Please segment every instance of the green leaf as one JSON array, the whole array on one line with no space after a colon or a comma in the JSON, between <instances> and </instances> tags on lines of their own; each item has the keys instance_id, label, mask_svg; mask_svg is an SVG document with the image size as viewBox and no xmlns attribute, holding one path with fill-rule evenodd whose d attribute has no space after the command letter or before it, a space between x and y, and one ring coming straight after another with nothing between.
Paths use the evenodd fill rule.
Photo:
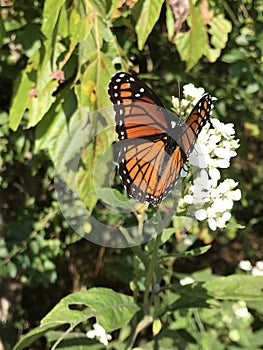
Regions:
<instances>
[{"instance_id":1,"label":"green leaf","mask_svg":"<svg viewBox=\"0 0 263 350\"><path fill-rule=\"evenodd\" d=\"M135 27L135 31L137 35L138 41L138 46L139 50L142 50L148 37L157 21L158 21L163 3L163 1L157 0L144 0L143 3L141 12Z\"/></svg>"},{"instance_id":2,"label":"green leaf","mask_svg":"<svg viewBox=\"0 0 263 350\"><path fill-rule=\"evenodd\" d=\"M190 30L184 33L179 33L176 37L176 46L180 56L182 60L186 62L187 68L188 72L198 61L203 55L207 55L208 49L208 38L204 24L202 20L201 11L200 6L194 7L192 1L189 1L190 9L189 22Z\"/></svg>"},{"instance_id":3,"label":"green leaf","mask_svg":"<svg viewBox=\"0 0 263 350\"><path fill-rule=\"evenodd\" d=\"M171 7L168 3L167 1L166 4L166 26L168 35L168 39L171 41L175 33L175 23L174 18Z\"/></svg>"},{"instance_id":4,"label":"green leaf","mask_svg":"<svg viewBox=\"0 0 263 350\"><path fill-rule=\"evenodd\" d=\"M186 62L188 72L204 54L210 62L215 62L220 55L223 48L226 46L228 35L232 28L231 22L227 20L221 15L213 17L209 24L209 28L203 21L201 10L201 6L199 5L194 6L193 1L189 1L190 9L190 13L188 19L190 30L184 33L179 33L175 38L178 51L182 60ZM208 33L210 34L211 39L211 43L209 42Z\"/></svg>"},{"instance_id":5,"label":"green leaf","mask_svg":"<svg viewBox=\"0 0 263 350\"><path fill-rule=\"evenodd\" d=\"M205 282L203 286L207 291L207 293L215 298L220 299L229 299L258 300L262 300L263 296L262 289L263 291L263 277L259 276L230 275L226 277L218 277L212 280Z\"/></svg>"},{"instance_id":6,"label":"green leaf","mask_svg":"<svg viewBox=\"0 0 263 350\"><path fill-rule=\"evenodd\" d=\"M55 30L62 6L65 4L66 0L46 0L44 3L43 17L42 32L46 37L49 41L50 40L52 39L55 32Z\"/></svg>"},{"instance_id":7,"label":"green leaf","mask_svg":"<svg viewBox=\"0 0 263 350\"><path fill-rule=\"evenodd\" d=\"M12 104L10 110L9 121L9 125L12 130L16 131L22 119L26 109L29 104L30 100L33 97L30 97L30 91L33 87L33 82L30 78L29 74L28 69L27 69L22 72L22 73L16 85L16 87L15 91L13 95L13 99Z\"/></svg>"},{"instance_id":8,"label":"green leaf","mask_svg":"<svg viewBox=\"0 0 263 350\"><path fill-rule=\"evenodd\" d=\"M32 330L20 339L18 343L15 345L13 350L20 350L24 349L34 342L37 339L45 335L46 332L51 329L55 327L54 326L53 324L47 324L42 326L40 327L42 328L39 327Z\"/></svg>"},{"instance_id":9,"label":"green leaf","mask_svg":"<svg viewBox=\"0 0 263 350\"><path fill-rule=\"evenodd\" d=\"M36 125L44 116L51 106L55 99L53 94L56 89L58 85L58 81L51 77L51 65L49 59L41 64L37 73L37 78L35 90L36 90L36 96L30 99L28 107L29 111L28 116L28 127L32 127Z\"/></svg>"},{"instance_id":10,"label":"green leaf","mask_svg":"<svg viewBox=\"0 0 263 350\"><path fill-rule=\"evenodd\" d=\"M194 282L194 283L183 286L177 283L171 286L171 290L167 294L167 298L163 302L160 310L159 317L170 310L185 309L196 307L200 308L209 307L210 299L211 299L208 295L206 291L203 287L201 282Z\"/></svg>"},{"instance_id":11,"label":"green leaf","mask_svg":"<svg viewBox=\"0 0 263 350\"><path fill-rule=\"evenodd\" d=\"M106 204L111 206L112 207L118 208L118 207L123 209L134 210L134 204L127 196L122 194L117 190L112 188L108 188L102 187L103 188L98 188L96 191L100 199Z\"/></svg>"},{"instance_id":12,"label":"green leaf","mask_svg":"<svg viewBox=\"0 0 263 350\"><path fill-rule=\"evenodd\" d=\"M228 33L230 33L232 29L232 25L230 21L224 18L223 15L219 15L215 17L214 16L211 22L209 32L211 35L211 44L217 48L222 49L225 47L228 37Z\"/></svg>"},{"instance_id":13,"label":"green leaf","mask_svg":"<svg viewBox=\"0 0 263 350\"><path fill-rule=\"evenodd\" d=\"M3 22L2 16L0 16L0 47L2 47L5 35L5 30Z\"/></svg>"},{"instance_id":14,"label":"green leaf","mask_svg":"<svg viewBox=\"0 0 263 350\"><path fill-rule=\"evenodd\" d=\"M217 15L219 16L214 17L211 22L210 24L209 33L211 36L211 43L213 47L209 46L208 54L207 56L209 61L211 62L215 62L216 60L220 55L222 50L226 45L228 37L228 33L230 33L232 28L231 22L225 19L222 15Z\"/></svg>"},{"instance_id":15,"label":"green leaf","mask_svg":"<svg viewBox=\"0 0 263 350\"><path fill-rule=\"evenodd\" d=\"M45 336L47 340L47 342L50 347L56 343L58 339L63 338L63 339L56 348L56 349L61 350L105 350L105 346L96 340L91 339L87 338L86 334L85 333L77 332L77 331L64 335L64 333L60 331L55 331L51 330L51 331L46 332ZM48 348L48 346L45 347Z\"/></svg>"},{"instance_id":16,"label":"green leaf","mask_svg":"<svg viewBox=\"0 0 263 350\"><path fill-rule=\"evenodd\" d=\"M207 246L196 248L192 250L181 253L174 253L162 256L161 259L174 258L185 258L197 256L201 255L207 252L211 247L211 245L207 245Z\"/></svg>"},{"instance_id":17,"label":"green leaf","mask_svg":"<svg viewBox=\"0 0 263 350\"><path fill-rule=\"evenodd\" d=\"M222 61L230 64L234 63L240 60L246 60L248 59L247 55L246 51L245 53L242 49L233 49L228 53L224 54L221 59Z\"/></svg>"},{"instance_id":18,"label":"green leaf","mask_svg":"<svg viewBox=\"0 0 263 350\"><path fill-rule=\"evenodd\" d=\"M129 323L130 320L139 309L139 308L134 302L132 297L119 293L107 288L93 288L87 291L82 291L69 295L64 298L42 319L40 327L31 331L23 337L21 339L14 348L14 350L19 350L23 349L38 338L44 335L46 331L66 324L70 325L71 330L79 324L92 317L96 317L96 321L108 332L111 332Z\"/></svg>"}]
</instances>

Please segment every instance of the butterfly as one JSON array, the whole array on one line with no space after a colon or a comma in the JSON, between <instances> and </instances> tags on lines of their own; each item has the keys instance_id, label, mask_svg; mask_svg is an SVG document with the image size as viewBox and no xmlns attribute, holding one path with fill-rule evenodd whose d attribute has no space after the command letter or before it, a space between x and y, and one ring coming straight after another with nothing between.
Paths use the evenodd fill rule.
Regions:
<instances>
[{"instance_id":1,"label":"butterfly","mask_svg":"<svg viewBox=\"0 0 263 350\"><path fill-rule=\"evenodd\" d=\"M142 203L149 202L154 206L158 205L173 189L180 176L181 171L184 165L193 149L198 135L207 121L210 121L213 97L208 92L198 101L185 123L171 113L167 111L157 95L143 82L127 73L121 72L114 75L109 84L108 93L115 110L116 131L118 135L120 150L117 159L118 167L117 171L128 194Z\"/></svg>"}]
</instances>

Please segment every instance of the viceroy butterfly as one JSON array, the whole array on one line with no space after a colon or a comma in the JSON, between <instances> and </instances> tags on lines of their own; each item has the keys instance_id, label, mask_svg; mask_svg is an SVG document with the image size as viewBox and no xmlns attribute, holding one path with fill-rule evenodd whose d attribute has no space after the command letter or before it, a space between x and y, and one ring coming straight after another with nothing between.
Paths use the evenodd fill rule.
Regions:
<instances>
[{"instance_id":1,"label":"viceroy butterfly","mask_svg":"<svg viewBox=\"0 0 263 350\"><path fill-rule=\"evenodd\" d=\"M169 112L165 110L164 106L156 94L142 81L124 72L114 74L109 84L108 92L115 110L116 131L119 139L120 149L117 160L118 166L118 172L127 191L128 195L143 203L149 202L156 207L172 190L179 178L181 170L193 149L198 135L210 117L212 106L213 97L208 93L203 96L194 107L186 122L174 120Z\"/></svg>"}]
</instances>

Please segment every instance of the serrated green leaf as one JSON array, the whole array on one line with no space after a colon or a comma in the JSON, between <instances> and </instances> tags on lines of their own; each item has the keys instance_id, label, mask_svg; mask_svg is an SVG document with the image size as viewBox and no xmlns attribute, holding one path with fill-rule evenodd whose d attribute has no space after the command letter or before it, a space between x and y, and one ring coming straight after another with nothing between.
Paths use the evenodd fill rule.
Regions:
<instances>
[{"instance_id":1,"label":"serrated green leaf","mask_svg":"<svg viewBox=\"0 0 263 350\"><path fill-rule=\"evenodd\" d=\"M134 302L132 297L119 293L107 288L93 288L87 291L82 291L71 294L62 299L41 321L41 326L31 331L23 337L21 339L14 348L14 350L21 350L32 343L36 339L44 335L47 330L50 330L66 324L69 324L72 329L82 322L92 317L96 317L97 322L108 332L111 332L127 324L134 315L140 309Z\"/></svg>"},{"instance_id":2,"label":"serrated green leaf","mask_svg":"<svg viewBox=\"0 0 263 350\"><path fill-rule=\"evenodd\" d=\"M138 41L138 46L139 50L142 50L148 37L157 21L158 21L163 3L163 1L157 0L144 0L143 3L140 15L138 19L135 27L135 31L137 35Z\"/></svg>"},{"instance_id":3,"label":"serrated green leaf","mask_svg":"<svg viewBox=\"0 0 263 350\"><path fill-rule=\"evenodd\" d=\"M218 277L210 281L205 282L203 286L207 291L207 293L215 298L220 299L228 299L259 300L263 300L263 277L259 276L230 275L226 277Z\"/></svg>"}]
</instances>

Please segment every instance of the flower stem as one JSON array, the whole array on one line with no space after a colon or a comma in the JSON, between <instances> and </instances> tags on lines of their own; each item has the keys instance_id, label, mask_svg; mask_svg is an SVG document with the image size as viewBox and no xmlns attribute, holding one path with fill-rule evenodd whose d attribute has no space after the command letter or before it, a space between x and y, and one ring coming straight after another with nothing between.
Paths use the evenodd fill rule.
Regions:
<instances>
[{"instance_id":1,"label":"flower stem","mask_svg":"<svg viewBox=\"0 0 263 350\"><path fill-rule=\"evenodd\" d=\"M150 300L149 296L152 284L155 269L157 261L158 261L157 256L158 258L158 251L161 241L161 234L159 234L156 238L150 262L148 266L145 283L145 289L143 303L144 314L149 316L150 306Z\"/></svg>"}]
</instances>

